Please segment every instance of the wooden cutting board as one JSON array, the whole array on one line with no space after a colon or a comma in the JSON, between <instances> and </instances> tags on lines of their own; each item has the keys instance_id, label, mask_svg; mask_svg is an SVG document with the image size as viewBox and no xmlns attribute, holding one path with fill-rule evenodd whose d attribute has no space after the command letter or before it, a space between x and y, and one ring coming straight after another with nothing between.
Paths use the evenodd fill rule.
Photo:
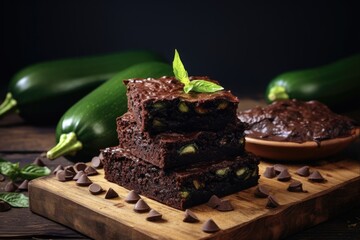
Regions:
<instances>
[{"instance_id":1,"label":"wooden cutting board","mask_svg":"<svg viewBox=\"0 0 360 240\"><path fill-rule=\"evenodd\" d=\"M360 162L355 160L343 159L344 160L320 162L311 166L311 170L318 170L327 180L323 183L313 183L295 174L295 170L304 165L286 165L293 179L301 181L307 193L294 193L286 190L290 182L281 182L275 179L260 178L259 184L265 185L281 204L277 209L265 209L267 199L254 198L255 187L243 191L223 198L230 200L235 209L229 212L220 212L205 205L200 205L190 209L200 218L200 223L186 223L182 221L184 212L169 207L147 198L143 197L150 207L163 214L163 222L152 222L146 221L146 213L140 214L133 211L134 204L125 203L124 199L129 190L105 180L103 170L99 171L100 175L88 177L94 182L100 184L106 191L110 186L119 194L119 198L109 200L104 198L105 194L97 195L91 195L87 187L78 187L74 181L66 182L60 182L53 176L32 180L29 185L30 207L33 212L70 227L94 239L251 239L279 239L301 230L320 223L351 207L360 202ZM206 233L201 230L203 224L209 218L213 219L222 230L212 234ZM260 175L268 165L272 167L273 163L261 162L260 167Z\"/></svg>"}]
</instances>

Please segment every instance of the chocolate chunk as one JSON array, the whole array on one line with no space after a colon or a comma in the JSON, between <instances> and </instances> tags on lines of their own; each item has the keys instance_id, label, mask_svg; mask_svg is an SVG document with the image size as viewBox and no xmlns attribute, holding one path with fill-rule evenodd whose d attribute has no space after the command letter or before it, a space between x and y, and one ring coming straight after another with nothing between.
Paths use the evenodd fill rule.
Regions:
<instances>
[{"instance_id":1,"label":"chocolate chunk","mask_svg":"<svg viewBox=\"0 0 360 240\"><path fill-rule=\"evenodd\" d=\"M4 212L7 211L11 209L11 205L4 201L1 201L0 199L0 212Z\"/></svg>"},{"instance_id":2,"label":"chocolate chunk","mask_svg":"<svg viewBox=\"0 0 360 240\"><path fill-rule=\"evenodd\" d=\"M220 200L220 204L215 208L219 211L225 212L226 211L230 211L234 210L234 208L229 200L222 200L221 202Z\"/></svg>"},{"instance_id":3,"label":"chocolate chunk","mask_svg":"<svg viewBox=\"0 0 360 240\"><path fill-rule=\"evenodd\" d=\"M308 180L315 182L324 182L325 180L322 175L321 175L319 171L316 170L314 171L309 175Z\"/></svg>"},{"instance_id":4,"label":"chocolate chunk","mask_svg":"<svg viewBox=\"0 0 360 240\"><path fill-rule=\"evenodd\" d=\"M303 189L302 185L304 185L299 181L293 180L295 181L292 181L289 185L287 189L290 192L306 192Z\"/></svg>"},{"instance_id":5,"label":"chocolate chunk","mask_svg":"<svg viewBox=\"0 0 360 240\"><path fill-rule=\"evenodd\" d=\"M268 201L266 205L266 208L275 208L279 206L279 205L278 201L273 197L275 196L269 195L268 197Z\"/></svg>"},{"instance_id":6,"label":"chocolate chunk","mask_svg":"<svg viewBox=\"0 0 360 240\"><path fill-rule=\"evenodd\" d=\"M274 167L274 171L275 169L276 174L280 174L284 169L288 169L283 165L279 164L275 164Z\"/></svg>"},{"instance_id":7,"label":"chocolate chunk","mask_svg":"<svg viewBox=\"0 0 360 240\"><path fill-rule=\"evenodd\" d=\"M128 194L125 199L126 202L130 203L134 203L138 202L138 201L141 197L133 190L131 190Z\"/></svg>"},{"instance_id":8,"label":"chocolate chunk","mask_svg":"<svg viewBox=\"0 0 360 240\"><path fill-rule=\"evenodd\" d=\"M64 167L65 172L67 170L73 172L75 176L76 172L75 169L73 165L69 165L69 166Z\"/></svg>"},{"instance_id":9,"label":"chocolate chunk","mask_svg":"<svg viewBox=\"0 0 360 240\"><path fill-rule=\"evenodd\" d=\"M110 199L115 198L119 196L118 193L111 188L110 187L106 193L105 198L106 199Z\"/></svg>"},{"instance_id":10,"label":"chocolate chunk","mask_svg":"<svg viewBox=\"0 0 360 240\"><path fill-rule=\"evenodd\" d=\"M300 175L301 176L308 177L310 174L310 170L309 166L304 166L296 170L296 174Z\"/></svg>"},{"instance_id":11,"label":"chocolate chunk","mask_svg":"<svg viewBox=\"0 0 360 240\"><path fill-rule=\"evenodd\" d=\"M18 186L18 190L26 190L24 191L28 190L28 186L29 180L25 180Z\"/></svg>"},{"instance_id":12,"label":"chocolate chunk","mask_svg":"<svg viewBox=\"0 0 360 240\"><path fill-rule=\"evenodd\" d=\"M273 166L269 166L271 167L266 167L265 172L264 170L263 176L267 178L273 178L277 175L276 174L275 170Z\"/></svg>"},{"instance_id":13,"label":"chocolate chunk","mask_svg":"<svg viewBox=\"0 0 360 240\"><path fill-rule=\"evenodd\" d=\"M147 221L158 221L162 219L162 214L161 214L155 210L153 209L151 209L146 218Z\"/></svg>"},{"instance_id":14,"label":"chocolate chunk","mask_svg":"<svg viewBox=\"0 0 360 240\"><path fill-rule=\"evenodd\" d=\"M87 166L84 162L79 162L74 165L74 169L76 172L83 171L84 171Z\"/></svg>"},{"instance_id":15,"label":"chocolate chunk","mask_svg":"<svg viewBox=\"0 0 360 240\"><path fill-rule=\"evenodd\" d=\"M1 174L0 175L0 182L1 182L5 180L5 176Z\"/></svg>"},{"instance_id":16,"label":"chocolate chunk","mask_svg":"<svg viewBox=\"0 0 360 240\"><path fill-rule=\"evenodd\" d=\"M103 191L102 187L98 184L96 183L92 183L89 187L89 192L94 195L97 195L103 192Z\"/></svg>"},{"instance_id":17,"label":"chocolate chunk","mask_svg":"<svg viewBox=\"0 0 360 240\"><path fill-rule=\"evenodd\" d=\"M103 167L103 164L101 158L98 156L96 156L92 158L91 163L94 168L99 169ZM101 154L102 156L102 153Z\"/></svg>"},{"instance_id":18,"label":"chocolate chunk","mask_svg":"<svg viewBox=\"0 0 360 240\"><path fill-rule=\"evenodd\" d=\"M53 171L53 174L56 175L56 173L60 170L64 170L64 167L62 165L58 165Z\"/></svg>"},{"instance_id":19,"label":"chocolate chunk","mask_svg":"<svg viewBox=\"0 0 360 240\"><path fill-rule=\"evenodd\" d=\"M42 161L40 157L38 157L33 161L33 165L34 163L35 165L43 167L47 165Z\"/></svg>"},{"instance_id":20,"label":"chocolate chunk","mask_svg":"<svg viewBox=\"0 0 360 240\"><path fill-rule=\"evenodd\" d=\"M143 212L147 212L151 209L150 208L146 202L142 199L139 199L136 203L134 207L134 211L141 213Z\"/></svg>"},{"instance_id":21,"label":"chocolate chunk","mask_svg":"<svg viewBox=\"0 0 360 240\"><path fill-rule=\"evenodd\" d=\"M285 181L289 181L291 178L291 176L286 168L284 169L283 169L277 177L277 180L285 182Z\"/></svg>"},{"instance_id":22,"label":"chocolate chunk","mask_svg":"<svg viewBox=\"0 0 360 240\"><path fill-rule=\"evenodd\" d=\"M209 233L211 233L216 232L220 230L219 226L211 219L209 219L203 224L202 229L202 231Z\"/></svg>"},{"instance_id":23,"label":"chocolate chunk","mask_svg":"<svg viewBox=\"0 0 360 240\"><path fill-rule=\"evenodd\" d=\"M76 182L77 185L82 186L90 186L88 185L92 184L92 182L88 177L86 174L82 174L84 175L81 175L79 179Z\"/></svg>"},{"instance_id":24,"label":"chocolate chunk","mask_svg":"<svg viewBox=\"0 0 360 240\"><path fill-rule=\"evenodd\" d=\"M5 185L5 191L8 192L15 192L17 190L17 186L11 181L9 182Z\"/></svg>"},{"instance_id":25,"label":"chocolate chunk","mask_svg":"<svg viewBox=\"0 0 360 240\"><path fill-rule=\"evenodd\" d=\"M82 171L78 171L80 172L77 172L75 176L73 178L74 181L76 181L84 174L86 174Z\"/></svg>"},{"instance_id":26,"label":"chocolate chunk","mask_svg":"<svg viewBox=\"0 0 360 240\"><path fill-rule=\"evenodd\" d=\"M268 189L262 185L258 185L258 186L255 190L254 195L259 198L267 198L269 195L270 194Z\"/></svg>"},{"instance_id":27,"label":"chocolate chunk","mask_svg":"<svg viewBox=\"0 0 360 240\"><path fill-rule=\"evenodd\" d=\"M218 205L219 207L219 205L221 201L222 200L215 195L212 195L209 200L208 199L207 205L212 208L216 208Z\"/></svg>"},{"instance_id":28,"label":"chocolate chunk","mask_svg":"<svg viewBox=\"0 0 360 240\"><path fill-rule=\"evenodd\" d=\"M198 218L191 210L187 209L186 208L184 217L183 222L193 223L198 222L199 222L199 219Z\"/></svg>"},{"instance_id":29,"label":"chocolate chunk","mask_svg":"<svg viewBox=\"0 0 360 240\"><path fill-rule=\"evenodd\" d=\"M87 166L84 171L88 176L93 176L98 174L97 170L91 166Z\"/></svg>"}]
</instances>

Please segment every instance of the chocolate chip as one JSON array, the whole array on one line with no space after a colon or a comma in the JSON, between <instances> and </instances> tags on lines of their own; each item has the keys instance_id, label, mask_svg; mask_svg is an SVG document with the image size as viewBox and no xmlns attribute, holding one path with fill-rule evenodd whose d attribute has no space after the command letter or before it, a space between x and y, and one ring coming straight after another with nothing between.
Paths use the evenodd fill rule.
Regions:
<instances>
[{"instance_id":1,"label":"chocolate chip","mask_svg":"<svg viewBox=\"0 0 360 240\"><path fill-rule=\"evenodd\" d=\"M146 202L142 199L139 199L136 203L134 207L134 211L142 213L143 212L147 212L151 209L150 208Z\"/></svg>"},{"instance_id":2,"label":"chocolate chip","mask_svg":"<svg viewBox=\"0 0 360 240\"><path fill-rule=\"evenodd\" d=\"M284 169L283 169L277 177L277 180L285 182L285 181L289 181L291 178L291 176L286 168Z\"/></svg>"},{"instance_id":3,"label":"chocolate chip","mask_svg":"<svg viewBox=\"0 0 360 240\"><path fill-rule=\"evenodd\" d=\"M73 165L69 165L69 166L64 167L65 172L66 170L70 171L74 173L75 176L76 172Z\"/></svg>"},{"instance_id":4,"label":"chocolate chip","mask_svg":"<svg viewBox=\"0 0 360 240\"><path fill-rule=\"evenodd\" d=\"M9 182L5 185L5 191L8 192L15 192L17 190L17 186L11 181Z\"/></svg>"},{"instance_id":5,"label":"chocolate chip","mask_svg":"<svg viewBox=\"0 0 360 240\"><path fill-rule=\"evenodd\" d=\"M223 200L219 202L221 203L215 208L219 211L225 212L226 211L230 211L234 210L234 209L230 201L228 200Z\"/></svg>"},{"instance_id":6,"label":"chocolate chip","mask_svg":"<svg viewBox=\"0 0 360 240\"><path fill-rule=\"evenodd\" d=\"M216 195L212 195L209 200L208 199L207 205L212 208L216 208L220 203L221 202L220 197L219 199Z\"/></svg>"},{"instance_id":7,"label":"chocolate chip","mask_svg":"<svg viewBox=\"0 0 360 240\"><path fill-rule=\"evenodd\" d=\"M310 174L310 170L309 166L304 166L296 170L296 174L300 175L301 176L308 177Z\"/></svg>"},{"instance_id":8,"label":"chocolate chip","mask_svg":"<svg viewBox=\"0 0 360 240\"><path fill-rule=\"evenodd\" d=\"M219 226L211 219L209 219L203 224L202 229L202 231L209 233L211 233L216 232L220 230Z\"/></svg>"},{"instance_id":9,"label":"chocolate chip","mask_svg":"<svg viewBox=\"0 0 360 240\"><path fill-rule=\"evenodd\" d=\"M84 171L88 176L93 176L98 174L97 170L91 166L87 166Z\"/></svg>"},{"instance_id":10,"label":"chocolate chip","mask_svg":"<svg viewBox=\"0 0 360 240\"><path fill-rule=\"evenodd\" d=\"M130 203L134 203L138 202L138 201L141 197L133 190L131 190L128 194L125 199L126 202Z\"/></svg>"},{"instance_id":11,"label":"chocolate chip","mask_svg":"<svg viewBox=\"0 0 360 240\"><path fill-rule=\"evenodd\" d=\"M99 156L96 156L92 158L91 163L94 168L99 169L103 167L103 164Z\"/></svg>"},{"instance_id":12,"label":"chocolate chip","mask_svg":"<svg viewBox=\"0 0 360 240\"><path fill-rule=\"evenodd\" d=\"M316 170L314 171L309 175L308 180L315 182L324 182L325 180L322 175L321 175L319 171Z\"/></svg>"},{"instance_id":13,"label":"chocolate chip","mask_svg":"<svg viewBox=\"0 0 360 240\"><path fill-rule=\"evenodd\" d=\"M276 174L275 170L273 166L269 166L271 167L266 167L265 172L264 170L263 176L267 178L273 178L277 175Z\"/></svg>"},{"instance_id":14,"label":"chocolate chip","mask_svg":"<svg viewBox=\"0 0 360 240\"><path fill-rule=\"evenodd\" d=\"M77 172L75 176L73 178L74 181L76 181L85 173L82 171L78 171L80 172Z\"/></svg>"},{"instance_id":15,"label":"chocolate chip","mask_svg":"<svg viewBox=\"0 0 360 240\"><path fill-rule=\"evenodd\" d=\"M265 187L261 185L259 185L255 190L254 195L259 198L267 198L269 195L269 190Z\"/></svg>"},{"instance_id":16,"label":"chocolate chip","mask_svg":"<svg viewBox=\"0 0 360 240\"><path fill-rule=\"evenodd\" d=\"M279 204L277 200L276 200L274 196L270 195L268 197L268 201L266 205L266 208L275 208L279 206Z\"/></svg>"},{"instance_id":17,"label":"chocolate chip","mask_svg":"<svg viewBox=\"0 0 360 240\"><path fill-rule=\"evenodd\" d=\"M279 164L275 164L274 167L274 169L276 173L277 174L281 173L284 169L288 169L283 165Z\"/></svg>"},{"instance_id":18,"label":"chocolate chip","mask_svg":"<svg viewBox=\"0 0 360 240\"><path fill-rule=\"evenodd\" d=\"M151 209L146 218L147 221L158 221L162 219L162 214L161 214L155 210L153 209Z\"/></svg>"},{"instance_id":19,"label":"chocolate chip","mask_svg":"<svg viewBox=\"0 0 360 240\"><path fill-rule=\"evenodd\" d=\"M65 171L63 170L59 170L57 171L56 172L56 176L57 180L63 182L67 181L65 177Z\"/></svg>"},{"instance_id":20,"label":"chocolate chip","mask_svg":"<svg viewBox=\"0 0 360 240\"><path fill-rule=\"evenodd\" d=\"M1 201L0 199L0 212L4 212L7 211L11 209L11 205L4 201Z\"/></svg>"},{"instance_id":21,"label":"chocolate chip","mask_svg":"<svg viewBox=\"0 0 360 240\"><path fill-rule=\"evenodd\" d=\"M103 191L102 187L98 184L97 183L93 183L89 186L89 190L91 194L96 195L97 195L103 192Z\"/></svg>"},{"instance_id":22,"label":"chocolate chip","mask_svg":"<svg viewBox=\"0 0 360 240\"><path fill-rule=\"evenodd\" d=\"M58 165L53 171L53 174L56 175L56 173L60 170L64 170L64 167L62 165Z\"/></svg>"},{"instance_id":23,"label":"chocolate chip","mask_svg":"<svg viewBox=\"0 0 360 240\"><path fill-rule=\"evenodd\" d=\"M292 181L289 185L287 189L290 192L306 192L303 189L302 185L304 185L299 181L296 180Z\"/></svg>"},{"instance_id":24,"label":"chocolate chip","mask_svg":"<svg viewBox=\"0 0 360 240\"><path fill-rule=\"evenodd\" d=\"M77 185L82 186L90 186L88 185L92 184L92 182L85 173L84 175L83 173L83 176L82 174L76 182Z\"/></svg>"},{"instance_id":25,"label":"chocolate chip","mask_svg":"<svg viewBox=\"0 0 360 240\"><path fill-rule=\"evenodd\" d=\"M106 199L110 199L115 198L119 196L117 192L116 192L111 188L110 187L106 193L105 198Z\"/></svg>"},{"instance_id":26,"label":"chocolate chip","mask_svg":"<svg viewBox=\"0 0 360 240\"><path fill-rule=\"evenodd\" d=\"M198 218L191 210L187 209L186 208L184 217L183 222L193 223L198 222L199 222L199 219Z\"/></svg>"},{"instance_id":27,"label":"chocolate chip","mask_svg":"<svg viewBox=\"0 0 360 240\"><path fill-rule=\"evenodd\" d=\"M35 165L43 167L46 166L44 162L42 161L40 157L38 157L33 161L33 165L34 163Z\"/></svg>"},{"instance_id":28,"label":"chocolate chip","mask_svg":"<svg viewBox=\"0 0 360 240\"><path fill-rule=\"evenodd\" d=\"M0 182L1 182L5 180L5 176L1 174L0 175Z\"/></svg>"},{"instance_id":29,"label":"chocolate chip","mask_svg":"<svg viewBox=\"0 0 360 240\"><path fill-rule=\"evenodd\" d=\"M24 191L28 190L28 186L29 180L25 180L18 186L18 190L26 190Z\"/></svg>"},{"instance_id":30,"label":"chocolate chip","mask_svg":"<svg viewBox=\"0 0 360 240\"><path fill-rule=\"evenodd\" d=\"M84 162L79 162L74 165L74 169L76 172L83 171L84 171L87 166Z\"/></svg>"}]
</instances>

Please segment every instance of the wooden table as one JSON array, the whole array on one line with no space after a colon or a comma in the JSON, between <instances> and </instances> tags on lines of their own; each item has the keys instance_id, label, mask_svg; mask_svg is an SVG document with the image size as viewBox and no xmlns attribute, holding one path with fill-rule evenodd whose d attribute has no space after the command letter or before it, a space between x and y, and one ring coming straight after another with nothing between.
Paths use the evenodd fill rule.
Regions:
<instances>
[{"instance_id":1,"label":"wooden table","mask_svg":"<svg viewBox=\"0 0 360 240\"><path fill-rule=\"evenodd\" d=\"M54 145L54 127L39 127L28 125L15 115L10 115L0 120L0 158L15 162L19 162L23 165L31 162L42 153ZM38 238L87 239L89 238L75 231L57 223L32 213L28 208L14 208L6 212L0 212L0 239L6 238L10 239L19 238ZM357 207L345 212L337 217L327 221L312 228L296 234L287 238L292 240L299 239L360 239L360 202ZM54 161L44 160L45 164L52 170L59 164L64 165L72 164L66 158L60 158ZM354 151L359 160L359 148L354 146L354 149L349 149L346 151ZM253 105L256 102L246 99L244 107ZM8 179L0 184L0 192L4 192L4 187Z\"/></svg>"}]
</instances>

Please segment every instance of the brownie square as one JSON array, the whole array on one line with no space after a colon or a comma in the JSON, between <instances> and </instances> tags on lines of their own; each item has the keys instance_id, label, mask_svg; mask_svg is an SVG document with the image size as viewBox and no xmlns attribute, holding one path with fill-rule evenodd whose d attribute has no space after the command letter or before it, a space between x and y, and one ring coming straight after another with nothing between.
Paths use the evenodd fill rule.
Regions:
<instances>
[{"instance_id":1,"label":"brownie square","mask_svg":"<svg viewBox=\"0 0 360 240\"><path fill-rule=\"evenodd\" d=\"M232 159L219 162L209 162L198 164L194 164L186 168L178 168L166 171L155 166L140 159L133 157L129 151L118 147L108 148L103 151L105 176L107 180L118 184L130 190L134 190L139 193L169 206L179 209L184 209L207 202L211 196L215 194L220 197L238 192L239 191L256 185L259 179L258 158L251 154L243 154Z\"/></svg>"},{"instance_id":2,"label":"brownie square","mask_svg":"<svg viewBox=\"0 0 360 240\"><path fill-rule=\"evenodd\" d=\"M241 154L244 150L244 131L245 127L243 123L239 121L234 125L230 124L223 130L215 132L205 131L186 133L176 133L170 132L160 133L154 136L151 135L146 132L142 132L137 125L131 112L127 112L122 116L117 119L117 130L119 141L119 147L129 149L132 155L150 163L160 168L168 169L174 167L185 166L204 161L217 161L232 158Z\"/></svg>"},{"instance_id":3,"label":"brownie square","mask_svg":"<svg viewBox=\"0 0 360 240\"><path fill-rule=\"evenodd\" d=\"M235 124L237 118L236 113L239 100L229 91L223 90L212 93L198 93L194 92L186 93L183 90L183 84L173 77L163 77L156 79L152 78L142 79L131 79L123 81L127 86L128 107L129 111L133 113L135 120L140 127L140 131L146 131L152 134L169 131L176 132L211 131L216 131L224 129L229 124ZM195 79L202 79L217 82L206 77L190 77L190 80Z\"/></svg>"}]
</instances>

